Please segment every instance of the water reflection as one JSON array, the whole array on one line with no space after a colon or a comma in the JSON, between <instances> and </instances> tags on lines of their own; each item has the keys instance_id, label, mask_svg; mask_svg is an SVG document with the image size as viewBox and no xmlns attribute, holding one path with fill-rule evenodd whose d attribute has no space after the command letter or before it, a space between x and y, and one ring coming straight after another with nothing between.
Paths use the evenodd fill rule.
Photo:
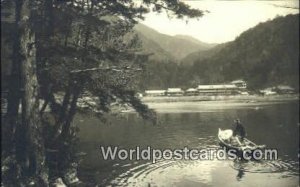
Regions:
<instances>
[{"instance_id":1,"label":"water reflection","mask_svg":"<svg viewBox=\"0 0 300 187\"><path fill-rule=\"evenodd\" d=\"M238 175L237 173L236 179L239 181L243 178L245 174L244 169L242 162L246 162L245 161L241 161L241 160L236 159L233 161L235 166L233 167L238 170Z\"/></svg>"},{"instance_id":2,"label":"water reflection","mask_svg":"<svg viewBox=\"0 0 300 187\"><path fill-rule=\"evenodd\" d=\"M237 180L240 181L242 177L243 177L245 173L244 174L243 168L240 168L238 171Z\"/></svg>"},{"instance_id":3,"label":"water reflection","mask_svg":"<svg viewBox=\"0 0 300 187\"><path fill-rule=\"evenodd\" d=\"M220 106L195 103L187 105L173 103L162 106L156 106L160 112L158 116L160 123L154 126L144 121L134 113L125 115L120 119L113 118L109 119L110 125L103 124L97 119L90 116L78 115L76 122L80 127L81 151L88 153L81 165L81 177L101 186L111 185L116 186L237 186L297 186L299 178L299 163L298 159L299 139L299 113L298 102L292 103L277 103L257 104L242 105L237 103ZM161 160L154 164L147 161L128 160L122 161L110 160L106 161L102 160L99 154L99 146L111 145L126 148L143 147L150 146L156 149L170 148L168 149L182 148L186 145L190 148L214 148L219 147L216 136L218 128L230 128L233 119L237 117L241 119L246 128L249 139L253 140L258 144L265 144L270 148L278 149L280 159L275 161L249 162L226 160L180 160ZM260 110L254 110L257 106Z\"/></svg>"}]
</instances>

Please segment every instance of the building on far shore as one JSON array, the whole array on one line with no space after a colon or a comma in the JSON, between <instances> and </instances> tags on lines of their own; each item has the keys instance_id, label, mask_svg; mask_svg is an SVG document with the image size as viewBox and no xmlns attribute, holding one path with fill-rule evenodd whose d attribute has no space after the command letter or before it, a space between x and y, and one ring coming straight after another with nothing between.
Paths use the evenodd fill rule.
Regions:
<instances>
[{"instance_id":1,"label":"building on far shore","mask_svg":"<svg viewBox=\"0 0 300 187\"><path fill-rule=\"evenodd\" d=\"M145 96L165 96L166 92L166 90L145 90Z\"/></svg>"},{"instance_id":2,"label":"building on far shore","mask_svg":"<svg viewBox=\"0 0 300 187\"><path fill-rule=\"evenodd\" d=\"M286 85L277 85L279 86L270 87L263 89L259 90L263 95L267 95L284 94L295 94L296 92L296 90L290 86Z\"/></svg>"},{"instance_id":3,"label":"building on far shore","mask_svg":"<svg viewBox=\"0 0 300 187\"><path fill-rule=\"evenodd\" d=\"M241 80L235 80L230 83L234 85L236 86L236 87L243 90L247 89L247 83L243 80L239 79Z\"/></svg>"},{"instance_id":4,"label":"building on far shore","mask_svg":"<svg viewBox=\"0 0 300 187\"><path fill-rule=\"evenodd\" d=\"M185 93L184 92L181 88L168 88L166 92L166 95L169 96L181 96Z\"/></svg>"},{"instance_id":5,"label":"building on far shore","mask_svg":"<svg viewBox=\"0 0 300 187\"><path fill-rule=\"evenodd\" d=\"M259 90L260 93L264 95L275 95L278 93L274 91L274 88L270 87L268 88L264 88L266 89Z\"/></svg>"},{"instance_id":6,"label":"building on far shore","mask_svg":"<svg viewBox=\"0 0 300 187\"><path fill-rule=\"evenodd\" d=\"M185 91L185 95L190 96L194 96L199 94L198 90L194 88L190 88Z\"/></svg>"},{"instance_id":7,"label":"building on far shore","mask_svg":"<svg viewBox=\"0 0 300 187\"><path fill-rule=\"evenodd\" d=\"M180 88L169 88L166 90L146 90L145 92L145 96L181 96L185 95L187 96L208 95L234 95L238 94L243 95L250 95L247 91L247 85L245 81L240 79L241 80L235 80L230 83L226 84L205 85L200 85L199 84L197 88L190 88L186 90L185 91Z\"/></svg>"},{"instance_id":8,"label":"building on far shore","mask_svg":"<svg viewBox=\"0 0 300 187\"><path fill-rule=\"evenodd\" d=\"M200 96L201 95L232 95L240 93L238 92L239 88L236 85L232 84L225 84L221 85L198 85L197 89Z\"/></svg>"},{"instance_id":9,"label":"building on far shore","mask_svg":"<svg viewBox=\"0 0 300 187\"><path fill-rule=\"evenodd\" d=\"M277 93L282 94L292 94L296 93L295 89L287 85L279 85L274 88L274 89Z\"/></svg>"}]
</instances>

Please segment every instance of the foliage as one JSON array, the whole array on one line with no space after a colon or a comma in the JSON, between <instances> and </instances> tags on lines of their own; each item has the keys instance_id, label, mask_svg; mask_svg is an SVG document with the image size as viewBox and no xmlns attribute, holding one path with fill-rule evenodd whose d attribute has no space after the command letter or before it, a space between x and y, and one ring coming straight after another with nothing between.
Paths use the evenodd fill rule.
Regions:
<instances>
[{"instance_id":1,"label":"foliage","mask_svg":"<svg viewBox=\"0 0 300 187\"><path fill-rule=\"evenodd\" d=\"M3 157L13 161L7 162L9 167L8 171L15 185L24 185L35 184L39 186L47 186L48 178L53 179L61 177L68 182L69 171L76 171L77 164L75 164L76 130L72 125L72 121L77 111L78 99L87 93L89 97L98 97L96 109L99 114L108 113L113 102L130 105L145 118L155 121L155 113L142 103L135 95L135 89L136 78L141 70L141 64L147 59L147 55L139 52L140 44L136 35L127 35L131 32L137 18L143 18L143 14L148 12L150 8L158 12L165 10L179 18L203 16L203 11L192 9L184 3L172 0L145 0L137 3L131 0L87 0L59 1L37 0L33 1L25 0L17 0L13 3L3 0L1 4L1 9L7 9L15 18L9 20L1 19L1 23L7 21L6 35L0 36L11 46L0 51L14 55L4 54L6 72L10 72L7 80L8 84L4 89L8 91L8 112L6 116L5 136L6 144L2 151ZM20 104L22 105L22 117L20 120L18 112ZM41 110L38 104L39 100L44 101ZM48 105L51 109L49 113L44 112ZM22 156L21 151L25 149L26 151Z\"/></svg>"}]
</instances>

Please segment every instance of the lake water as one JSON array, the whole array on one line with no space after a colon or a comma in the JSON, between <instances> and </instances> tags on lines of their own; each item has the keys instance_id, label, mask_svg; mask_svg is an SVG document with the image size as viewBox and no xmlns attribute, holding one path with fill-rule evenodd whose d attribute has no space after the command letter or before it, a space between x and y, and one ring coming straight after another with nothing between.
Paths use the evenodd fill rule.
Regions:
<instances>
[{"instance_id":1,"label":"lake water","mask_svg":"<svg viewBox=\"0 0 300 187\"><path fill-rule=\"evenodd\" d=\"M105 124L95 117L81 114L76 117L75 122L80 128L80 151L87 153L80 165L79 174L82 180L91 182L89 186L160 186L177 186L181 187L196 186L226 186L230 187L239 186L270 186L274 187L291 186L299 186L299 108L298 101L257 103L253 102L244 103L232 102L211 102L179 103L151 103L150 107L156 109L158 113L158 125L154 125L144 121L136 113L124 113L114 117L110 117ZM149 146L156 149L161 149L165 148L178 149L188 146L190 148L219 148L217 137L218 128L230 128L235 118L239 118L245 127L249 138L258 144L264 144L268 147L278 149L279 160L257 162L253 161L248 162L228 160L160 160L153 165L151 161L131 160L103 160L99 146L118 146L129 149L138 146L144 147Z\"/></svg>"}]
</instances>

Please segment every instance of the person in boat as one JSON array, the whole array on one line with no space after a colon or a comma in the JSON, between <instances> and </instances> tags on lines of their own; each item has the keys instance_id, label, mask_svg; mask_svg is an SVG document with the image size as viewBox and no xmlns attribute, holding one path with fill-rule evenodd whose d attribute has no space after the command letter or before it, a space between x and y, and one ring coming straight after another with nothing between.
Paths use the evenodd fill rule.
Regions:
<instances>
[{"instance_id":1,"label":"person in boat","mask_svg":"<svg viewBox=\"0 0 300 187\"><path fill-rule=\"evenodd\" d=\"M244 127L241 123L239 119L235 119L237 120L234 120L233 131L233 136L235 137L239 136L241 140L241 141L240 143L237 137L237 140L240 145L241 143L242 145L242 141L243 142L246 135L246 132Z\"/></svg>"}]
</instances>

